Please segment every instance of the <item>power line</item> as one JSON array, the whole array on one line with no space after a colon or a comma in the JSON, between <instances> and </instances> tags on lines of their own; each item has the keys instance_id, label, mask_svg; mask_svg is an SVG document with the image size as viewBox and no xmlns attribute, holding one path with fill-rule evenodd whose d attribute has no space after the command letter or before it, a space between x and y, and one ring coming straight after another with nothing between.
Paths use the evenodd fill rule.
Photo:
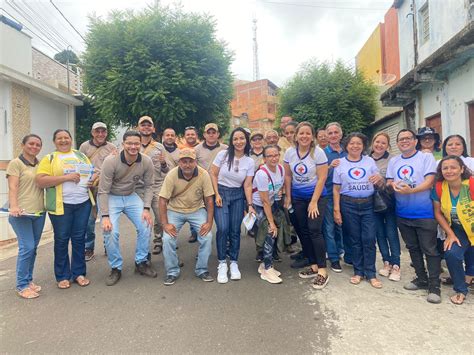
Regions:
<instances>
[{"instance_id":1,"label":"power line","mask_svg":"<svg viewBox=\"0 0 474 355\"><path fill-rule=\"evenodd\" d=\"M71 36L72 36L74 41L77 41L78 37L76 33L72 31L70 26L68 26L60 19L58 19L47 5L44 1L40 1L36 4L39 4L42 11L39 11L39 8L38 11L40 12L44 15L51 17L53 21L51 21L52 25L59 24L63 29L65 31ZM82 42L82 39L79 40ZM57 30L61 31L60 29Z\"/></svg>"},{"instance_id":2,"label":"power line","mask_svg":"<svg viewBox=\"0 0 474 355\"><path fill-rule=\"evenodd\" d=\"M281 2L271 1L261 0L263 3L270 4L299 7L322 8L329 9L350 10L373 11L382 11L387 9L385 8L368 8L356 7L342 6L338 6L323 4L317 4L299 3Z\"/></svg>"},{"instance_id":3,"label":"power line","mask_svg":"<svg viewBox=\"0 0 474 355\"><path fill-rule=\"evenodd\" d=\"M74 30L84 41L85 42L86 40L82 35L72 24L65 16L58 7L54 4L53 0L50 0L50 2L54 7L68 23Z\"/></svg>"}]
</instances>

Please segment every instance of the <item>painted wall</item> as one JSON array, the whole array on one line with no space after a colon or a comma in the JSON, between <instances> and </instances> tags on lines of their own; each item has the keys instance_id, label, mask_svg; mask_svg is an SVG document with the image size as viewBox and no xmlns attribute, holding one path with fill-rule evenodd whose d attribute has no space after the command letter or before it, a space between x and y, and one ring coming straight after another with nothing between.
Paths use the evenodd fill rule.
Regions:
<instances>
[{"instance_id":1,"label":"painted wall","mask_svg":"<svg viewBox=\"0 0 474 355\"><path fill-rule=\"evenodd\" d=\"M31 76L32 70L31 39L28 35L0 22L0 64L13 69L23 74Z\"/></svg>"},{"instance_id":2,"label":"painted wall","mask_svg":"<svg viewBox=\"0 0 474 355\"><path fill-rule=\"evenodd\" d=\"M382 40L383 45L382 49L383 63L383 69L385 74L394 74L396 78L392 85L400 79L400 71L399 48L398 19L397 10L392 6L387 12L384 17L383 36Z\"/></svg>"},{"instance_id":3,"label":"painted wall","mask_svg":"<svg viewBox=\"0 0 474 355\"><path fill-rule=\"evenodd\" d=\"M11 83L7 81L0 80L0 160L7 160L11 159L12 155L12 146L11 139L12 135L11 122L11 106L12 102L11 93Z\"/></svg>"},{"instance_id":4,"label":"painted wall","mask_svg":"<svg viewBox=\"0 0 474 355\"><path fill-rule=\"evenodd\" d=\"M363 72L365 77L371 80L375 83L379 83L382 72L383 74L382 59L382 49L381 45L382 27L380 23L367 40L364 45L359 52L356 57L356 64L357 68Z\"/></svg>"}]
</instances>

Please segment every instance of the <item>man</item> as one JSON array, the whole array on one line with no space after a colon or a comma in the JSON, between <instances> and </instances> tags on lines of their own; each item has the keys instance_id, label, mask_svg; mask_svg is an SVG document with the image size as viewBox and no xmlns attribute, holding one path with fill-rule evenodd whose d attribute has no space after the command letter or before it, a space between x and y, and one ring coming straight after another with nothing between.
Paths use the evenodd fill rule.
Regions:
<instances>
[{"instance_id":1,"label":"man","mask_svg":"<svg viewBox=\"0 0 474 355\"><path fill-rule=\"evenodd\" d=\"M392 187L395 192L397 224L403 239L410 254L411 260L417 277L403 287L408 290L428 289L427 301L431 303L440 303L440 281L441 259L437 246L437 223L434 217L433 207L430 197L430 192L433 185L437 166L433 155L416 150L417 140L414 131L403 129L397 134L397 145L401 153L389 161L387 171L387 185ZM428 275L425 268L424 255L427 263Z\"/></svg>"},{"instance_id":2,"label":"man","mask_svg":"<svg viewBox=\"0 0 474 355\"><path fill-rule=\"evenodd\" d=\"M326 132L329 143L324 150L328 160L329 167L328 176L325 185L327 193L327 207L323 223L323 233L326 243L328 257L330 261L332 271L339 273L343 271L339 259L341 254L344 254L344 262L347 264L352 264L352 258L349 237L348 233L343 234L342 226L335 224L333 212L334 208L333 191L333 180L334 168L338 166L340 159L347 156L347 154L340 145L343 134L342 128L338 122L327 123Z\"/></svg>"},{"instance_id":3,"label":"man","mask_svg":"<svg viewBox=\"0 0 474 355\"><path fill-rule=\"evenodd\" d=\"M160 214L164 232L163 238L164 246L163 251L166 273L164 284L168 286L175 283L180 273L179 263L176 251L177 238L180 230L187 221L192 228L199 231L198 241L200 245L195 270L196 276L209 283L214 280L208 272L208 261L212 246L212 235L211 231L213 222L214 206L213 196L214 192L209 174L206 170L197 166L195 153L193 149L185 148L180 151L179 166L171 170L165 178L160 194Z\"/></svg>"},{"instance_id":4,"label":"man","mask_svg":"<svg viewBox=\"0 0 474 355\"><path fill-rule=\"evenodd\" d=\"M189 127L185 127L184 136L184 142L180 145L177 146L181 149L186 148L192 148L196 147L199 143L198 138L198 130L193 126L187 126Z\"/></svg>"},{"instance_id":5,"label":"man","mask_svg":"<svg viewBox=\"0 0 474 355\"><path fill-rule=\"evenodd\" d=\"M209 172L210 167L216 156L219 152L228 148L227 144L221 144L218 140L220 135L217 124L213 123L209 123L205 126L203 135L205 140L194 147L196 154L197 165Z\"/></svg>"},{"instance_id":6,"label":"man","mask_svg":"<svg viewBox=\"0 0 474 355\"><path fill-rule=\"evenodd\" d=\"M153 188L153 197L151 205L155 218L154 217L153 236L153 254L157 255L161 253L162 249L162 229L159 216L159 192L166 173L170 170L164 154L165 149L161 143L155 141L152 136L155 131L154 123L151 117L147 116L142 116L138 122L138 128L141 138L141 147L140 152L145 155L149 156L152 160L155 170ZM143 199L144 194L143 181L141 181L137 184L136 193Z\"/></svg>"},{"instance_id":7,"label":"man","mask_svg":"<svg viewBox=\"0 0 474 355\"><path fill-rule=\"evenodd\" d=\"M278 132L272 129L267 131L266 131L264 136L265 144L266 145L278 145L279 139Z\"/></svg>"},{"instance_id":8,"label":"man","mask_svg":"<svg viewBox=\"0 0 474 355\"><path fill-rule=\"evenodd\" d=\"M120 251L119 238L119 219L123 212L134 225L137 231L137 239L135 257L136 272L149 277L156 277L157 275L147 260L149 249L150 230L152 223L152 218L150 213L151 203L153 196L154 167L150 158L140 153L141 137L137 131L127 131L123 136L123 151L117 155L107 157L104 162L102 168L98 194L99 209L101 216L104 239L106 244L108 261L112 271L105 282L109 286L115 285L120 279L123 261ZM140 180L144 182L144 196L143 201L135 192L136 185Z\"/></svg>"},{"instance_id":9,"label":"man","mask_svg":"<svg viewBox=\"0 0 474 355\"><path fill-rule=\"evenodd\" d=\"M174 168L178 165L179 157L179 151L178 147L176 143L176 133L173 128L168 128L163 131L162 139L162 143L164 147L166 159L169 165L170 169Z\"/></svg>"},{"instance_id":10,"label":"man","mask_svg":"<svg viewBox=\"0 0 474 355\"><path fill-rule=\"evenodd\" d=\"M293 121L292 117L288 116L285 116L281 118L280 124L280 128L281 136L278 141L278 146L280 146L282 152L282 156L284 153L288 148L292 146L291 142L286 138L285 133L285 129L288 124L289 123Z\"/></svg>"},{"instance_id":11,"label":"man","mask_svg":"<svg viewBox=\"0 0 474 355\"><path fill-rule=\"evenodd\" d=\"M91 139L81 144L79 150L88 157L94 167L94 181L92 181L92 187L91 189L95 199L97 195L97 187L99 180L101 168L105 158L111 154L116 154L117 152L115 145L107 141L107 137L108 133L106 124L102 122L95 122L92 127L91 132ZM97 215L97 209L94 207L91 212L88 222L85 243L85 261L89 261L94 257L95 237L95 226Z\"/></svg>"}]
</instances>

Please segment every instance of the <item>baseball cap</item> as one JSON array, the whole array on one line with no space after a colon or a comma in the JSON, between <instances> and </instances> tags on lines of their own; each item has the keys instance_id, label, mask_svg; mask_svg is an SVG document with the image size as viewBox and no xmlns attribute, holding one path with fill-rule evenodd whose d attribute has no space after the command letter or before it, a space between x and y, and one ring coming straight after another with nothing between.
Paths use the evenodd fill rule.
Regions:
<instances>
[{"instance_id":1,"label":"baseball cap","mask_svg":"<svg viewBox=\"0 0 474 355\"><path fill-rule=\"evenodd\" d=\"M210 129L213 129L217 131L218 132L219 130L217 124L213 123L209 123L205 125L204 132L206 132Z\"/></svg>"},{"instance_id":2,"label":"baseball cap","mask_svg":"<svg viewBox=\"0 0 474 355\"><path fill-rule=\"evenodd\" d=\"M427 135L433 135L435 139L435 140L439 141L440 139L440 137L438 133L436 133L434 129L430 127L422 127L420 128L419 128L416 136L419 139Z\"/></svg>"},{"instance_id":3,"label":"baseball cap","mask_svg":"<svg viewBox=\"0 0 474 355\"><path fill-rule=\"evenodd\" d=\"M258 130L254 130L254 132L253 130L250 136L251 141L253 137L257 136L261 136L263 138L264 136L262 132Z\"/></svg>"},{"instance_id":4,"label":"baseball cap","mask_svg":"<svg viewBox=\"0 0 474 355\"><path fill-rule=\"evenodd\" d=\"M148 116L144 116L140 117L140 118L138 122L138 126L139 125L143 122L147 121L153 125L154 124L152 118Z\"/></svg>"},{"instance_id":5,"label":"baseball cap","mask_svg":"<svg viewBox=\"0 0 474 355\"><path fill-rule=\"evenodd\" d=\"M179 159L186 158L190 158L194 160L196 159L196 154L194 150L195 149L188 148L184 148L180 150L179 155Z\"/></svg>"},{"instance_id":6,"label":"baseball cap","mask_svg":"<svg viewBox=\"0 0 474 355\"><path fill-rule=\"evenodd\" d=\"M102 128L107 129L107 125L105 123L101 122L95 122L92 127L92 130L99 129L97 128Z\"/></svg>"}]
</instances>

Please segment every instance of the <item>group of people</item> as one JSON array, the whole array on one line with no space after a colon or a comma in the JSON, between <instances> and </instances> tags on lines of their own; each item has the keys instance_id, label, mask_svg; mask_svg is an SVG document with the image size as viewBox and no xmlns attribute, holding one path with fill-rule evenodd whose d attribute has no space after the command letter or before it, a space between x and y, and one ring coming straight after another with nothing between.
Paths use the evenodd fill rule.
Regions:
<instances>
[{"instance_id":1,"label":"group of people","mask_svg":"<svg viewBox=\"0 0 474 355\"><path fill-rule=\"evenodd\" d=\"M408 290L427 289L429 303L441 303L440 283L441 259L445 258L455 293L450 300L462 305L474 276L474 159L468 156L465 139L458 135L449 136L442 143L438 134L428 127L419 128L418 134L406 128L398 132L396 144L401 154L391 155L390 136L383 132L375 134L370 145L364 133L350 133L344 139L340 123L332 122L317 131L310 122L295 122L289 117L282 117L280 136L276 130L252 131L239 127L230 132L228 145L221 142L218 125L210 123L204 127L203 142L198 141L199 131L194 127L186 127L183 142L178 146L176 133L171 127L163 130L161 143L155 140L156 127L151 116L139 118L137 128L124 133L120 149L107 141L107 125L98 121L92 126L91 139L75 150L70 133L64 129L57 129L52 136L57 150L37 161L43 140L33 133L23 138L21 155L10 162L7 171L9 190L9 220L18 238L17 282L16 288L20 296L28 299L38 297L42 288L32 281L36 253L47 211L54 230L54 271L58 288L67 289L74 282L87 287L86 262L94 258L96 218L100 218L105 250L111 270L105 282L111 287L121 279L123 261L120 249L120 215L125 214L135 226L137 233L135 264L137 273L153 278L158 276L150 261L151 254L163 254L166 275L163 283L170 286L178 280L182 264L177 254L177 238L183 225L189 223L191 232L188 242L199 244L194 275L206 282L215 281L207 266L212 249L212 226L216 223L217 282L222 284L242 278L239 266L241 227L245 215L249 235L255 238L260 278L275 285L282 282L281 273L273 266L282 251L290 252L294 268L300 268L299 277L312 280L312 288L322 289L327 286L330 276L327 264L334 273L342 272L341 260L354 268L350 283L357 285L366 279L376 290L384 286L378 275L400 282L401 276L399 231L409 252L416 277L403 287ZM376 269L376 244L384 261L381 269ZM302 250L297 252L295 246L299 238Z\"/></svg>"}]
</instances>

